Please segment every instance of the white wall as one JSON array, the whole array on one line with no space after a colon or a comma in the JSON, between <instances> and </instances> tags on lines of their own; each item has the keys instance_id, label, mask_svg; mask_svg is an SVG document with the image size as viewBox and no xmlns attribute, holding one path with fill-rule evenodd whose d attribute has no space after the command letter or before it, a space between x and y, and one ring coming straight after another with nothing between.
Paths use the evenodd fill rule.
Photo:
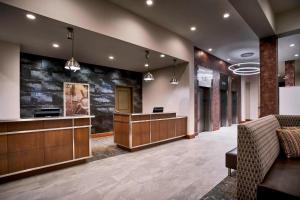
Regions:
<instances>
[{"instance_id":1,"label":"white wall","mask_svg":"<svg viewBox=\"0 0 300 200\"><path fill-rule=\"evenodd\" d=\"M241 120L243 121L247 119L257 119L259 116L260 95L260 93L259 76L251 76L247 77L242 75L241 80Z\"/></svg>"},{"instance_id":2,"label":"white wall","mask_svg":"<svg viewBox=\"0 0 300 200\"><path fill-rule=\"evenodd\" d=\"M165 112L177 112L177 115L185 116L189 116L189 80L188 65L181 65L176 67L176 76L179 81L179 85L171 85L170 82L173 68L171 67L161 69L153 71L151 71L155 79L154 81L150 82L143 82L143 111L150 114L155 106L160 106L164 107ZM190 120L190 117L187 119Z\"/></svg>"},{"instance_id":3,"label":"white wall","mask_svg":"<svg viewBox=\"0 0 300 200\"><path fill-rule=\"evenodd\" d=\"M283 115L300 115L300 87L298 86L295 87L280 87L279 90L279 113Z\"/></svg>"},{"instance_id":4,"label":"white wall","mask_svg":"<svg viewBox=\"0 0 300 200\"><path fill-rule=\"evenodd\" d=\"M187 102L187 107L186 109L189 117L188 126L189 133L194 133L194 50L191 42L176 34L152 23L138 16L107 1L93 0L84 1L80 0L28 0L24 1L14 0L0 0L1 2L35 13L60 21L67 23L92 31L118 39L143 47L157 51L175 57L182 59L189 62L187 71L188 79L188 92L185 97ZM174 102L174 107L180 107L179 102ZM168 105L169 99L160 99ZM149 104L146 99L143 103ZM156 87L152 87L155 91Z\"/></svg>"},{"instance_id":5,"label":"white wall","mask_svg":"<svg viewBox=\"0 0 300 200\"><path fill-rule=\"evenodd\" d=\"M0 41L0 119L16 119L20 117L20 46L18 45L2 41Z\"/></svg>"}]
</instances>

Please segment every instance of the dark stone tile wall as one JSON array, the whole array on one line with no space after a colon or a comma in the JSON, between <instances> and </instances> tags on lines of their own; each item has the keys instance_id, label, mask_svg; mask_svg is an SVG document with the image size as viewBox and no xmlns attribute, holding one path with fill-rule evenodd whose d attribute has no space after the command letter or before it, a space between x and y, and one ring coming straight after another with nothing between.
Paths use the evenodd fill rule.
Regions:
<instances>
[{"instance_id":1,"label":"dark stone tile wall","mask_svg":"<svg viewBox=\"0 0 300 200\"><path fill-rule=\"evenodd\" d=\"M235 81L240 80L240 77L232 74L228 68L230 64L204 51L200 49L195 47L194 50L194 57L195 71L194 73L196 77L197 71L197 67L198 65L214 70L213 77L213 85L211 89L212 96L211 97L211 122L212 130L218 130L220 127L220 78L221 74L222 74L228 77L228 87L227 103L228 101L227 108L227 119L229 127L232 121L232 108L231 103L232 95L231 91L232 91L231 87L232 81L230 80L234 77ZM198 130L197 124L198 120L198 114L197 110L199 105L195 104L195 130ZM240 87L234 88L234 89L238 94L238 108L240 108L241 99L240 92ZM197 102L198 95L199 89L198 91L197 81L195 81L195 102ZM238 110L239 116L240 120L240 112Z\"/></svg>"},{"instance_id":2,"label":"dark stone tile wall","mask_svg":"<svg viewBox=\"0 0 300 200\"><path fill-rule=\"evenodd\" d=\"M20 93L21 97L21 101L20 105L22 118L32 118L35 109L49 107L57 107L61 108L63 116L63 82L71 82L86 83L90 84L90 106L91 114L96 116L92 121L93 126L92 130L97 133L101 132L110 131L113 129L113 115L115 103L115 86L128 86L133 87L133 92L134 112L142 112L142 74L137 72L122 70L82 63L80 63L81 67L81 70L76 72L71 72L64 69L65 60L21 53L21 89Z\"/></svg>"},{"instance_id":3,"label":"dark stone tile wall","mask_svg":"<svg viewBox=\"0 0 300 200\"><path fill-rule=\"evenodd\" d=\"M285 61L285 86L295 86L295 60L291 60L289 61Z\"/></svg>"},{"instance_id":4,"label":"dark stone tile wall","mask_svg":"<svg viewBox=\"0 0 300 200\"><path fill-rule=\"evenodd\" d=\"M278 114L278 70L277 51L278 47L277 43L278 39L276 36L260 39L260 63L261 67L260 78L260 117L266 116L272 114Z\"/></svg>"}]
</instances>

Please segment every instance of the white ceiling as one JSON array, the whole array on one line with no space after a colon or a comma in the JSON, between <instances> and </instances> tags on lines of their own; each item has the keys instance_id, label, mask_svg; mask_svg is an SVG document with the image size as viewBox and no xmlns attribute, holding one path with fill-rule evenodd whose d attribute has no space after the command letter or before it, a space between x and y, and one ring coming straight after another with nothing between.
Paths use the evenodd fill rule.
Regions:
<instances>
[{"instance_id":1,"label":"white ceiling","mask_svg":"<svg viewBox=\"0 0 300 200\"><path fill-rule=\"evenodd\" d=\"M274 13L277 14L288 11L295 8L300 7L300 0L269 0L269 2L271 6Z\"/></svg>"},{"instance_id":2,"label":"white ceiling","mask_svg":"<svg viewBox=\"0 0 300 200\"><path fill-rule=\"evenodd\" d=\"M112 2L128 10L176 33L184 37L193 42L196 46L205 50L209 48L213 48L212 54L225 60L230 58L232 63L247 61L259 61L259 43L258 38L227 0L154 0L154 5L151 7L146 6L145 0L109 0ZM251 52L256 53L251 57L246 59L241 57L241 53ZM231 15L229 19L224 20L222 14L228 11ZM191 32L189 28L194 25L197 27L197 31Z\"/></svg>"},{"instance_id":3,"label":"white ceiling","mask_svg":"<svg viewBox=\"0 0 300 200\"><path fill-rule=\"evenodd\" d=\"M41 16L37 16L36 20L32 21L28 20L25 16L26 12L22 10L0 3L0 25L1 29L0 34L0 40L21 44L21 48L22 52L30 53L64 59L69 59L71 55L71 41L67 39L67 30L68 24L60 22ZM141 47L96 33L75 27L75 57L78 61L93 64L141 72L147 71L144 66L145 60L145 49ZM173 57L167 56L164 58L160 58L160 53L158 52L151 51L150 56L150 69L156 69L172 65L173 61ZM60 43L60 48L56 49L52 47L53 42ZM112 54L115 58L115 61L110 61L107 57ZM178 64L184 61L178 60Z\"/></svg>"},{"instance_id":4,"label":"white ceiling","mask_svg":"<svg viewBox=\"0 0 300 200\"><path fill-rule=\"evenodd\" d=\"M300 33L299 34L295 34L293 35L280 38L279 37L278 44L278 61L282 61L295 60L300 60ZM293 47L288 46L291 44L295 44L295 46ZM296 54L298 54L299 56L297 57L293 56Z\"/></svg>"}]
</instances>

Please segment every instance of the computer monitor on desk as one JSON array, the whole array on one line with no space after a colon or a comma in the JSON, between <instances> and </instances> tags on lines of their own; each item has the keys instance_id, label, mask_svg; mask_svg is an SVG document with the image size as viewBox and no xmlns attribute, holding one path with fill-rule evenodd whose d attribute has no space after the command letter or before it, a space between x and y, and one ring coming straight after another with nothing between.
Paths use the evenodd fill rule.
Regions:
<instances>
[{"instance_id":1,"label":"computer monitor on desk","mask_svg":"<svg viewBox=\"0 0 300 200\"><path fill-rule=\"evenodd\" d=\"M153 109L153 113L162 113L164 109L163 107L154 107Z\"/></svg>"}]
</instances>

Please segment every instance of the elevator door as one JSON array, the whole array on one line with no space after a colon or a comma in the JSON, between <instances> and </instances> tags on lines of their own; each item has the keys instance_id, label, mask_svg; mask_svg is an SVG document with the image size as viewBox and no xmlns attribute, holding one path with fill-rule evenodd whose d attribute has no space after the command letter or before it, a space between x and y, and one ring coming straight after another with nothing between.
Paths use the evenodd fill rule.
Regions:
<instances>
[{"instance_id":1,"label":"elevator door","mask_svg":"<svg viewBox=\"0 0 300 200\"><path fill-rule=\"evenodd\" d=\"M203 87L199 87L199 120L198 122L199 132L210 131L210 88Z\"/></svg>"},{"instance_id":2,"label":"elevator door","mask_svg":"<svg viewBox=\"0 0 300 200\"><path fill-rule=\"evenodd\" d=\"M221 127L227 126L227 90L221 90L220 93L220 120Z\"/></svg>"},{"instance_id":3,"label":"elevator door","mask_svg":"<svg viewBox=\"0 0 300 200\"><path fill-rule=\"evenodd\" d=\"M236 118L238 118L237 113L237 101L238 103L237 98L237 92L232 92L232 124L236 124L238 123L238 119Z\"/></svg>"}]
</instances>

